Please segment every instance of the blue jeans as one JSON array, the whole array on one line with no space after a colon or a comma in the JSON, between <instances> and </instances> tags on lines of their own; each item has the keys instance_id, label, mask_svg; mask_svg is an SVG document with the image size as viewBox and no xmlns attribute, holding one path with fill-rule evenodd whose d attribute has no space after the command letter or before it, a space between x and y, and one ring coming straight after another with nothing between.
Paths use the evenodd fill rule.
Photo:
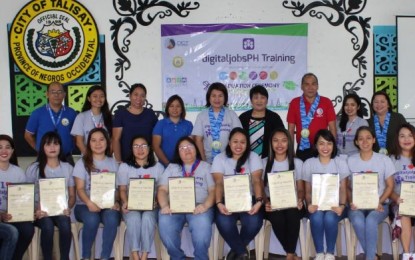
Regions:
<instances>
[{"instance_id":1,"label":"blue jeans","mask_svg":"<svg viewBox=\"0 0 415 260\"><path fill-rule=\"evenodd\" d=\"M159 229L160 237L168 252L172 260L185 260L185 255L181 247L181 232L186 222L188 223L190 234L191 232L192 241L194 248L194 259L203 260L208 260L208 250L210 245L212 232L212 226L214 214L214 209L212 208L203 213L194 215L195 214L161 214L159 211Z\"/></svg>"},{"instance_id":2,"label":"blue jeans","mask_svg":"<svg viewBox=\"0 0 415 260\"><path fill-rule=\"evenodd\" d=\"M378 226L388 215L389 205L383 205L384 212L380 212L375 210L350 210L348 215L350 220L352 224L357 237L362 247L366 254L366 259L370 260L375 259L378 234Z\"/></svg>"},{"instance_id":3,"label":"blue jeans","mask_svg":"<svg viewBox=\"0 0 415 260\"><path fill-rule=\"evenodd\" d=\"M20 260L23 259L23 256L30 244L32 240L34 233L34 226L33 222L18 222L10 224L17 228L19 235L18 234L18 239L14 253L12 259L16 260Z\"/></svg>"},{"instance_id":4,"label":"blue jeans","mask_svg":"<svg viewBox=\"0 0 415 260\"><path fill-rule=\"evenodd\" d=\"M232 251L239 255L246 253L246 246L254 239L256 235L260 230L263 224L263 211L261 208L258 213L254 215L250 215L246 212L238 213L234 213L230 215L225 215L216 210L216 225L221 235L230 247ZM237 220L239 219L241 223L241 228L239 233L237 226Z\"/></svg>"},{"instance_id":5,"label":"blue jeans","mask_svg":"<svg viewBox=\"0 0 415 260\"><path fill-rule=\"evenodd\" d=\"M0 259L7 260L11 260L17 243L18 237L18 232L17 228L12 225L0 222Z\"/></svg>"},{"instance_id":6,"label":"blue jeans","mask_svg":"<svg viewBox=\"0 0 415 260\"><path fill-rule=\"evenodd\" d=\"M157 209L150 211L130 211L126 214L123 214L123 217L126 223L127 228L126 231L126 235L130 245L130 249L129 252L136 252L134 251L143 252L150 252L151 248L151 245L154 240L155 230L157 222Z\"/></svg>"},{"instance_id":7,"label":"blue jeans","mask_svg":"<svg viewBox=\"0 0 415 260\"><path fill-rule=\"evenodd\" d=\"M63 215L59 216L45 217L37 220L35 223L41 230L41 246L44 260L52 260L53 244L54 228L55 224L59 230L59 242L60 254L61 260L69 260L69 255L71 243L72 234L71 233L71 222L69 217Z\"/></svg>"},{"instance_id":8,"label":"blue jeans","mask_svg":"<svg viewBox=\"0 0 415 260\"><path fill-rule=\"evenodd\" d=\"M335 212L330 210L324 211L318 210L312 214L309 214L311 232L316 251L316 253L324 253L324 235L326 240L326 252L334 255L335 244L337 239L338 229L338 222L346 216L346 209L344 209L342 215L338 216Z\"/></svg>"},{"instance_id":9,"label":"blue jeans","mask_svg":"<svg viewBox=\"0 0 415 260\"><path fill-rule=\"evenodd\" d=\"M96 236L100 223L102 222L104 226L103 230L102 239L102 247L101 258L105 259L110 258L113 246L114 241L117 233L117 228L120 222L120 216L119 212L114 210L108 209L104 209L99 212L90 212L86 205L75 205L75 216L76 220L83 223L82 242L82 258L90 258L91 254L91 248Z\"/></svg>"}]
</instances>

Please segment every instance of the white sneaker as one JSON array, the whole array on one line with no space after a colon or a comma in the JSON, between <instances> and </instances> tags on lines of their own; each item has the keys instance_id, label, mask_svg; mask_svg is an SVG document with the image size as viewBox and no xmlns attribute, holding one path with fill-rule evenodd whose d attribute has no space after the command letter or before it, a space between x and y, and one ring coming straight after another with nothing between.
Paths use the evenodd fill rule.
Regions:
<instances>
[{"instance_id":1,"label":"white sneaker","mask_svg":"<svg viewBox=\"0 0 415 260\"><path fill-rule=\"evenodd\" d=\"M326 254L324 258L324 260L335 260L335 256L333 254L327 253Z\"/></svg>"},{"instance_id":2,"label":"white sneaker","mask_svg":"<svg viewBox=\"0 0 415 260\"><path fill-rule=\"evenodd\" d=\"M325 260L325 254L323 253L320 253L316 254L315 260Z\"/></svg>"}]
</instances>

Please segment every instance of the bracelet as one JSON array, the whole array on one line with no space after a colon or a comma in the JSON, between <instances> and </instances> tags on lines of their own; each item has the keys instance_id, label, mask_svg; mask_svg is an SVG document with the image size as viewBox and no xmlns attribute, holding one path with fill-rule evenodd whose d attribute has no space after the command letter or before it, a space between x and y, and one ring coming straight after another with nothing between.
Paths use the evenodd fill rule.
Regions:
<instances>
[{"instance_id":1,"label":"bracelet","mask_svg":"<svg viewBox=\"0 0 415 260\"><path fill-rule=\"evenodd\" d=\"M262 197L259 197L254 200L257 202L261 202L259 203L264 204L264 201Z\"/></svg>"}]
</instances>

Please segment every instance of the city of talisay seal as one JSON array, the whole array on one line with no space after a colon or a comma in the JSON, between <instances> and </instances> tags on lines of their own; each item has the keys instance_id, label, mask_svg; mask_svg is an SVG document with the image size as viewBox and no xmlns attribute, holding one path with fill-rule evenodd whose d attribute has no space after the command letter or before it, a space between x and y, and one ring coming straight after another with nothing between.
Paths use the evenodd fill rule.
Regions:
<instances>
[{"instance_id":1,"label":"city of talisay seal","mask_svg":"<svg viewBox=\"0 0 415 260\"><path fill-rule=\"evenodd\" d=\"M99 43L99 39L98 30L95 21L90 13L83 5L76 1L70 0L34 0L26 4L19 12L16 16L10 29L10 51L15 63L24 74L33 80L42 83L47 84L54 81L65 83L72 81L82 76L93 63L98 51Z\"/></svg>"}]
</instances>

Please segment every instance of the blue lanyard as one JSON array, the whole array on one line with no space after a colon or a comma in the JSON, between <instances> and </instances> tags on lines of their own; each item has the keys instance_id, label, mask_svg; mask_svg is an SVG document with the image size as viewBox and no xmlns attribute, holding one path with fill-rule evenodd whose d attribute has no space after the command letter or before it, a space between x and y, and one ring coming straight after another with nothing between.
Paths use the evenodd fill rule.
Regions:
<instances>
[{"instance_id":1,"label":"blue lanyard","mask_svg":"<svg viewBox=\"0 0 415 260\"><path fill-rule=\"evenodd\" d=\"M182 176L185 177L193 177L195 172L195 171L199 165L200 164L200 160L196 160L192 165L191 170L188 174L185 170L185 166L183 164L182 167Z\"/></svg>"},{"instance_id":2,"label":"blue lanyard","mask_svg":"<svg viewBox=\"0 0 415 260\"><path fill-rule=\"evenodd\" d=\"M214 116L214 112L212 107L210 107L208 112L209 116L209 120L211 128L211 132L212 140L215 141L219 141L220 137L220 133L222 124L224 118L225 110L222 106L222 108L219 113L217 120ZM220 153L220 149L216 149L212 148L212 158L213 158Z\"/></svg>"},{"instance_id":3,"label":"blue lanyard","mask_svg":"<svg viewBox=\"0 0 415 260\"><path fill-rule=\"evenodd\" d=\"M305 104L304 100L304 96L302 95L300 99L300 111L301 119L302 129L308 129L311 122L313 118L313 116L319 104L320 98L321 97L317 94L313 103L307 115L306 112ZM310 148L310 144L309 137L303 137L302 135L300 142L300 150L302 150Z\"/></svg>"},{"instance_id":4,"label":"blue lanyard","mask_svg":"<svg viewBox=\"0 0 415 260\"><path fill-rule=\"evenodd\" d=\"M390 121L390 114L389 111L386 115L383 128L381 129L378 115L375 114L374 117L374 124L375 128L376 138L381 149L382 148L386 148L387 137L387 133Z\"/></svg>"},{"instance_id":5,"label":"blue lanyard","mask_svg":"<svg viewBox=\"0 0 415 260\"><path fill-rule=\"evenodd\" d=\"M52 112L52 110L49 104L48 105L47 103L46 108L48 111L53 124L55 128L55 132L57 130L57 126L59 123L61 119L63 113L64 107L61 108L59 113L58 116L57 120L55 122L55 118Z\"/></svg>"}]
</instances>

